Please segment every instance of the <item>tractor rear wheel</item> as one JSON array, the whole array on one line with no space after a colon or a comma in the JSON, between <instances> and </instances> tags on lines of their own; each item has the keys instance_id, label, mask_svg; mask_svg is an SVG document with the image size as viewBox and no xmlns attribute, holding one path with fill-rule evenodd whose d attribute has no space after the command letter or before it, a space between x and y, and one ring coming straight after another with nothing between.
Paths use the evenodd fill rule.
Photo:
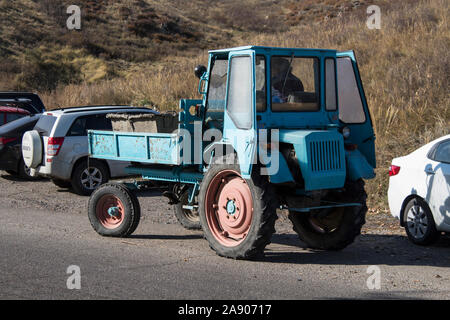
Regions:
<instances>
[{"instance_id":1,"label":"tractor rear wheel","mask_svg":"<svg viewBox=\"0 0 450 320\"><path fill-rule=\"evenodd\" d=\"M366 200L367 196L364 187L364 182L361 180L346 183L344 194L339 196L336 200L359 203L361 206L341 207L327 209L317 210L307 213L289 212L289 218L293 224L293 228L301 240L310 248L324 250L340 250L351 244L360 233L361 229L365 222L365 216L367 211Z\"/></svg>"},{"instance_id":2,"label":"tractor rear wheel","mask_svg":"<svg viewBox=\"0 0 450 320\"><path fill-rule=\"evenodd\" d=\"M201 230L201 226L198 211L198 209L186 209L182 206L189 204L189 191L187 190L182 194L178 203L173 205L175 215L180 224L185 228L189 230Z\"/></svg>"},{"instance_id":3,"label":"tractor rear wheel","mask_svg":"<svg viewBox=\"0 0 450 320\"><path fill-rule=\"evenodd\" d=\"M250 180L244 179L240 173L239 164L220 164L229 162L223 162L219 161L211 165L204 178L200 187L199 200L199 215L204 234L212 249L220 256L236 259L250 259L262 254L265 248L270 242L271 236L275 232L274 225L277 218L276 211L276 199L266 176L261 176L258 168L255 168Z\"/></svg>"}]
</instances>

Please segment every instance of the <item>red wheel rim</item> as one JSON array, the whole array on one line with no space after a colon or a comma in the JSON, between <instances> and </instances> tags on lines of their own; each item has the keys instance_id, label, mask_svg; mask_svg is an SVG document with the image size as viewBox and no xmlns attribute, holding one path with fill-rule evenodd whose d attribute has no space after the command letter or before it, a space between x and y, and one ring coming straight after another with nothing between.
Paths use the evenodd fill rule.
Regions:
<instances>
[{"instance_id":1,"label":"red wheel rim","mask_svg":"<svg viewBox=\"0 0 450 320\"><path fill-rule=\"evenodd\" d=\"M207 189L205 203L206 219L210 230L217 241L222 245L229 247L233 247L238 245L245 240L251 227L253 215L253 202L251 192L247 183L236 171L230 170L225 170L216 175L212 180Z\"/></svg>"},{"instance_id":2,"label":"red wheel rim","mask_svg":"<svg viewBox=\"0 0 450 320\"><path fill-rule=\"evenodd\" d=\"M108 194L101 197L98 202L96 208L96 214L99 221L105 228L110 229L114 229L120 226L124 219L124 207L120 199L113 195Z\"/></svg>"}]
</instances>

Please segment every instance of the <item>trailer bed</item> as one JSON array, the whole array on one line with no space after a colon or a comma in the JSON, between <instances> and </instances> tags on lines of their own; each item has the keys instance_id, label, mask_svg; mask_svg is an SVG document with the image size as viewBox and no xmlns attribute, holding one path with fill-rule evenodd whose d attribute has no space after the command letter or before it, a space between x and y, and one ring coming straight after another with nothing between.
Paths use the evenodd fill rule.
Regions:
<instances>
[{"instance_id":1,"label":"trailer bed","mask_svg":"<svg viewBox=\"0 0 450 320\"><path fill-rule=\"evenodd\" d=\"M126 161L153 164L181 165L180 147L181 137L176 133L149 133L127 132L88 130L89 148L90 157L101 159Z\"/></svg>"}]
</instances>

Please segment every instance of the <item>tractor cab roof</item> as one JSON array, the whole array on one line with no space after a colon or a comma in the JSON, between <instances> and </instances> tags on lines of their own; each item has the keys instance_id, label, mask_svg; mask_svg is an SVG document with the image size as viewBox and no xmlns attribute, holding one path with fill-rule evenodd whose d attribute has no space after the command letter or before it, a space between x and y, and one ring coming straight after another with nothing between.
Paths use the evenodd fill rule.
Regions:
<instances>
[{"instance_id":1,"label":"tractor cab roof","mask_svg":"<svg viewBox=\"0 0 450 320\"><path fill-rule=\"evenodd\" d=\"M318 53L325 54L323 53L336 54L337 50L331 49L325 49L303 48L291 48L273 47L259 46L255 46L249 45L251 46L245 46L229 48L214 50L210 50L209 53L213 54L228 53L238 51L250 50L254 50L260 54L268 53L277 54L283 54L283 53L291 55L293 52L302 53L307 53L311 54Z\"/></svg>"}]
</instances>

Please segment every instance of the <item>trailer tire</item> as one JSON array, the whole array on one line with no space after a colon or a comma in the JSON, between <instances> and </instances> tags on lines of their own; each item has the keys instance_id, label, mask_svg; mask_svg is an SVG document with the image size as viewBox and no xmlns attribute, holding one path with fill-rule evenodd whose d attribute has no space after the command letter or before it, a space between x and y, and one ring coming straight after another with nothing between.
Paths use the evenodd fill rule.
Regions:
<instances>
[{"instance_id":1,"label":"trailer tire","mask_svg":"<svg viewBox=\"0 0 450 320\"><path fill-rule=\"evenodd\" d=\"M139 223L141 214L138 200L134 193L122 184L112 183L108 183L103 185L93 192L89 200L88 207L88 214L90 222L96 232L103 236L118 237L127 237L135 231Z\"/></svg>"},{"instance_id":2,"label":"trailer tire","mask_svg":"<svg viewBox=\"0 0 450 320\"><path fill-rule=\"evenodd\" d=\"M361 206L334 208L332 213L328 216L319 220L313 217L311 213L303 213L289 212L289 218L293 224L293 228L301 240L306 244L308 248L314 249L336 251L344 248L353 243L356 237L360 235L361 229L365 222L365 216L368 209L366 205L367 194L364 189L364 181L361 179L357 181L350 181L346 183L344 194L340 195L339 199L351 202L360 203Z\"/></svg>"},{"instance_id":3,"label":"trailer tire","mask_svg":"<svg viewBox=\"0 0 450 320\"><path fill-rule=\"evenodd\" d=\"M263 254L265 248L270 242L271 237L275 230L274 226L277 218L276 211L276 202L275 195L266 176L261 176L259 168L255 165L251 178L247 180L241 177L239 165L228 156L228 162L220 158L213 163L205 175L200 187L199 198L199 215L204 235L212 249L220 256L236 259L253 259Z\"/></svg>"},{"instance_id":4,"label":"trailer tire","mask_svg":"<svg viewBox=\"0 0 450 320\"><path fill-rule=\"evenodd\" d=\"M178 221L185 229L192 230L201 230L201 225L198 213L198 210L194 210L184 209L182 206L188 204L189 192L185 191L180 198L180 202L173 205L174 212L176 217Z\"/></svg>"}]
</instances>

